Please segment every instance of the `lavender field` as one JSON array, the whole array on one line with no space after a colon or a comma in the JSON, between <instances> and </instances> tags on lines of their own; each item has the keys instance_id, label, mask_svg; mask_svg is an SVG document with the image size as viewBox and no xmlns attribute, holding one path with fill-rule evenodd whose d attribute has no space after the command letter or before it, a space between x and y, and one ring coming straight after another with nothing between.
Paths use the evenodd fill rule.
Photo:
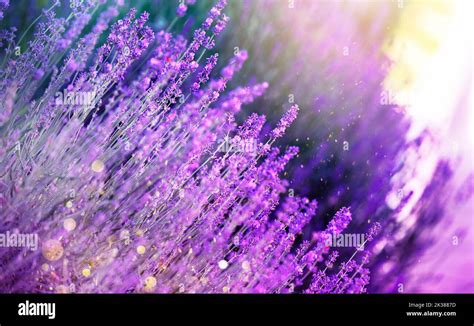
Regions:
<instances>
[{"instance_id":1,"label":"lavender field","mask_svg":"<svg viewBox=\"0 0 474 326\"><path fill-rule=\"evenodd\" d=\"M472 3L460 1L434 1L201 0L90 0L0 1L0 293L206 293L249 294L474 293L474 207L472 75Z\"/></svg>"}]
</instances>

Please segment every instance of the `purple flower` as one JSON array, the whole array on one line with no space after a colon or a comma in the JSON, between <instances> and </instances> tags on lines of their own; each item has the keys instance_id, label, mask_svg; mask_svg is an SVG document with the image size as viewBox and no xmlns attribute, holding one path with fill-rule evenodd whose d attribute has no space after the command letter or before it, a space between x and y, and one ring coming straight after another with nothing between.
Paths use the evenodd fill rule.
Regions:
<instances>
[{"instance_id":1,"label":"purple flower","mask_svg":"<svg viewBox=\"0 0 474 326\"><path fill-rule=\"evenodd\" d=\"M213 47L213 38L222 32L229 19L223 12L226 2L221 0L210 11L202 26L189 42L183 37L163 31L154 32L147 26L148 14L144 13L137 18L135 8L113 24L104 44L98 44L100 37L118 14L117 7L109 7L101 13L91 28L87 28L95 8L92 1L74 8L74 22L54 16L53 11L47 11L28 49L17 58L8 57L0 89L2 108L0 118L0 171L7 171L0 176L0 234L25 238L24 245L0 251L0 292L127 292L282 293L298 292L319 293L363 293L368 283L367 259L352 258L336 267L337 251L331 253L325 242L328 234L342 232L352 219L349 208L342 208L323 231L308 240L307 227L317 216L317 200L290 194L290 182L284 178L286 166L300 153L297 146L275 147L274 140L283 136L297 116L298 106L292 105L268 136L265 115L251 114L240 126L234 116L264 93L269 85L265 82L230 89L230 79L239 72L248 56L246 50L239 51L219 73L214 72L218 57L217 53L200 62L205 49ZM195 2L188 1L178 6L178 16L184 15L186 6ZM58 49L65 51L64 61L58 60ZM375 227L368 232L370 242L377 231ZM38 250L33 250L35 235L39 239ZM250 150L240 145L253 144Z\"/></svg>"},{"instance_id":2,"label":"purple flower","mask_svg":"<svg viewBox=\"0 0 474 326\"><path fill-rule=\"evenodd\" d=\"M298 113L299 109L298 105L294 105L286 112L285 112L283 116L276 127L276 128L271 131L271 136L275 138L279 138L283 136L286 130L296 118Z\"/></svg>"},{"instance_id":3,"label":"purple flower","mask_svg":"<svg viewBox=\"0 0 474 326\"><path fill-rule=\"evenodd\" d=\"M185 15L188 8L184 3L180 3L178 6L177 11L177 16L181 17Z\"/></svg>"}]
</instances>

